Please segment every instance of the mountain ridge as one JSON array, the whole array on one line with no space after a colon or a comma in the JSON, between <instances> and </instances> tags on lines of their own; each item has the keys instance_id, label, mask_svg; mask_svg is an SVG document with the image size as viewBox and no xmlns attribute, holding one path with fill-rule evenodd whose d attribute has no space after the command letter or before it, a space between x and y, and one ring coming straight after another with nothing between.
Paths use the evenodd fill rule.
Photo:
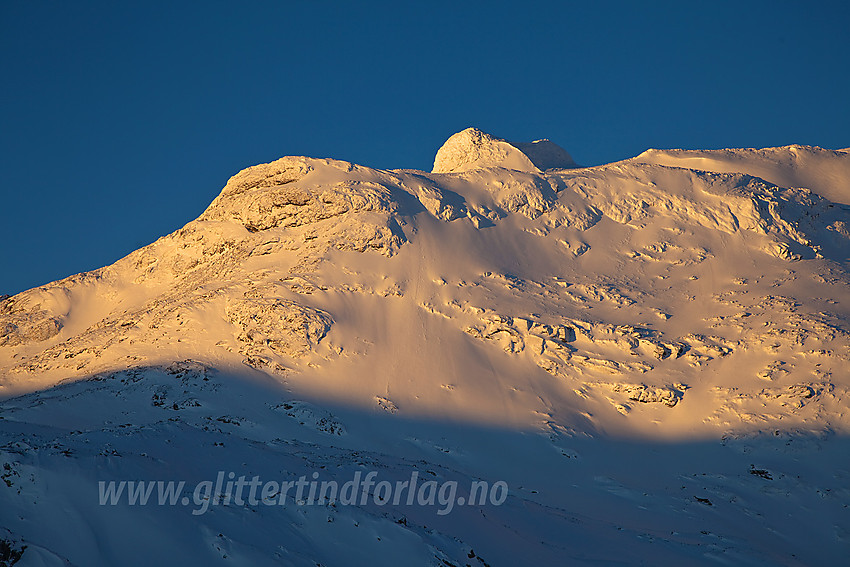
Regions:
<instances>
[{"instance_id":1,"label":"mountain ridge","mask_svg":"<svg viewBox=\"0 0 850 567\"><path fill-rule=\"evenodd\" d=\"M610 250L602 253L622 265L658 263L668 271L713 260L711 242L736 237L746 248L787 262L805 258L842 262L847 243L846 210L808 190L780 187L746 173L711 172L655 163L679 154L648 151L630 160L588 168L522 171L487 162L459 171L429 173L406 170L377 170L338 160L288 157L237 172L198 219L107 267L19 294L2 302L4 331L0 343L18 351L0 360L14 382L25 388L28 374L97 372L147 357L145 348L167 353L186 328L202 329L214 344L200 347L194 358L231 359L234 354L254 368L285 374L300 366L298 358L333 360L322 344L333 340L334 311L304 299L323 294L409 295L411 273L352 286L338 273L321 272L338 254L378 254L391 259L438 226L465 226L453 231L471 243L489 231L556 246L548 255L586 264L595 255L582 236L604 224L624 228L631 236L652 232L656 242L625 255ZM587 283L561 283L562 272L537 266L536 294L552 294L553 284L575 299L577 309L555 306L553 321L530 317L538 325L583 320L574 316L595 309L591 298L598 298L622 324L642 326L657 334L672 326L677 333L701 335L658 306L642 311L657 315L622 316L636 305L634 297L649 299L653 284L641 283L628 298L614 273L607 290L584 275L576 278ZM591 341L589 351L547 353L542 345L556 346L538 332L530 335L544 354L535 364L564 379L586 371L620 374L654 367L651 361L616 361ZM487 338L475 309L491 312L494 306L463 307L456 313L464 285L441 307L431 301L443 293L431 278L429 295L414 308L460 324ZM643 370L621 389L678 401L684 394L669 380L646 384ZM442 282L452 270L476 262L474 249L451 258L432 257L431 268L441 272ZM479 257L489 268L472 275L476 287L487 287L488 273L512 274L491 268L518 260L490 251ZM706 236L700 245L678 243L674 233L701 232ZM485 144L504 142L475 130L464 130L461 139L471 135ZM670 344L659 343L648 348L669 352ZM507 334L528 338L509 324ZM761 152L794 153L790 147ZM729 344L737 330L718 343ZM5 391L16 391L6 378ZM605 317L584 324L607 323ZM576 296L574 289L592 290ZM435 235L440 243L449 235ZM654 282L660 275L642 278ZM480 147L473 154L480 161Z\"/></svg>"},{"instance_id":2,"label":"mountain ridge","mask_svg":"<svg viewBox=\"0 0 850 567\"><path fill-rule=\"evenodd\" d=\"M850 468L847 361L850 357L850 207L842 202L850 154L795 147L739 151L648 151L628 160L594 167L552 167L532 150L547 149L565 165L564 154L547 145L510 143L478 131L465 131L443 151L434 172L374 169L338 160L289 156L237 172L196 220L111 264L0 299L0 542L27 564L216 565L331 565L710 564L765 565L838 564L847 557ZM502 503L446 500L446 508L395 501L372 485L353 506L309 496L282 504L283 482L309 479L347 483L371 474L395 488L415 477L463 492L475 482L507 487ZM100 502L99 485L128 482L185 482L174 505ZM197 490L225 476L274 482L259 501L230 502L233 487L221 486L224 505Z\"/></svg>"}]
</instances>

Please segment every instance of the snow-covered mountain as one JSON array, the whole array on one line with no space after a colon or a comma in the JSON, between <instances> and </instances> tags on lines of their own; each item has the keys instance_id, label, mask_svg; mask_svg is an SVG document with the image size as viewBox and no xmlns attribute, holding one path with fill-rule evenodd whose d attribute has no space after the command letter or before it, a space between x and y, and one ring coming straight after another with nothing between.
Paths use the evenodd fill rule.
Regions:
<instances>
[{"instance_id":1,"label":"snow-covered mountain","mask_svg":"<svg viewBox=\"0 0 850 567\"><path fill-rule=\"evenodd\" d=\"M583 168L553 142L514 143L469 128L451 137L437 153L433 171L379 170L337 160L288 157L235 174L199 219L106 267L33 289L0 302L0 464L5 485L0 487L0 539L23 564L454 565L584 564L828 564L850 553L850 418L847 414L850 348L850 152L801 146L710 151L652 150L618 163ZM365 504L216 505L199 515L186 506L99 505L99 481L186 480L185 494L220 471L277 480L301 477L346 480L371 470L394 482L416 473L445 483L504 482L509 488L505 502L452 508L368 499Z\"/></svg>"}]
</instances>

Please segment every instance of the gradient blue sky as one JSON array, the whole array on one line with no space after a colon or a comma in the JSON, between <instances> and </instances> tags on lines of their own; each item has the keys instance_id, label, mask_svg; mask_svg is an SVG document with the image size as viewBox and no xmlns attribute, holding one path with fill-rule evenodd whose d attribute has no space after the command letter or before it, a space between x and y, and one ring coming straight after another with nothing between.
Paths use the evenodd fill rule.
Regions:
<instances>
[{"instance_id":1,"label":"gradient blue sky","mask_svg":"<svg viewBox=\"0 0 850 567\"><path fill-rule=\"evenodd\" d=\"M194 219L218 193L230 175L247 166L292 154L338 158L376 167L430 169L435 151L451 133L475 125L497 136L523 141L547 137L566 148L580 164L598 164L630 157L649 147L760 147L801 143L833 148L850 147L850 10L840 2L639 2L481 2L49 2L1 0L0 5L0 181L0 293L11 293L109 263Z\"/></svg>"}]
</instances>

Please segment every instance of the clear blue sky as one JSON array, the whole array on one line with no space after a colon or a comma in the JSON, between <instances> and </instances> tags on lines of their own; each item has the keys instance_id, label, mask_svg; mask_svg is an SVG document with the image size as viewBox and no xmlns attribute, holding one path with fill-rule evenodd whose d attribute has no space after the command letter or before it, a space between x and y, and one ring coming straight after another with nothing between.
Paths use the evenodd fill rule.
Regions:
<instances>
[{"instance_id":1,"label":"clear blue sky","mask_svg":"<svg viewBox=\"0 0 850 567\"><path fill-rule=\"evenodd\" d=\"M51 2L4 0L0 1L0 239L0 293L11 293L107 264L194 219L218 193L230 175L247 166L292 154L337 158L377 167L430 169L436 150L451 133L475 125L497 136L523 141L548 137L568 150L580 164L598 164L630 157L649 147L759 147L801 143L833 148L850 147L850 10L840 2L578 2L185 2Z\"/></svg>"}]
</instances>

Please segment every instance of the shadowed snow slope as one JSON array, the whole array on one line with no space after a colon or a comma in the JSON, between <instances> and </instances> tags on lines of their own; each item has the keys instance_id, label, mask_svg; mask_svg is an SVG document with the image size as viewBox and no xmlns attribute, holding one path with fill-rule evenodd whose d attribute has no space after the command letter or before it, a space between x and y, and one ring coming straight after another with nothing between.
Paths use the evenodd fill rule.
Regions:
<instances>
[{"instance_id":1,"label":"shadowed snow slope","mask_svg":"<svg viewBox=\"0 0 850 567\"><path fill-rule=\"evenodd\" d=\"M636 563L826 564L847 556L848 403L850 210L850 153L798 146L760 150L648 151L628 161L583 169L549 140L515 144L470 128L452 136L437 153L433 172L373 169L338 160L288 157L235 174L199 219L106 267L0 300L0 462L8 490L0 493L0 539L35 564L355 564L478 565ZM395 482L416 471L442 481L506 480L511 492L504 506L460 507L450 514L375 500L356 506L219 506L200 516L181 506L97 506L98 479L214 479L218 470L290 480L319 471L342 481L373 469ZM168 542L167 553L142 544L152 539Z\"/></svg>"}]
</instances>

